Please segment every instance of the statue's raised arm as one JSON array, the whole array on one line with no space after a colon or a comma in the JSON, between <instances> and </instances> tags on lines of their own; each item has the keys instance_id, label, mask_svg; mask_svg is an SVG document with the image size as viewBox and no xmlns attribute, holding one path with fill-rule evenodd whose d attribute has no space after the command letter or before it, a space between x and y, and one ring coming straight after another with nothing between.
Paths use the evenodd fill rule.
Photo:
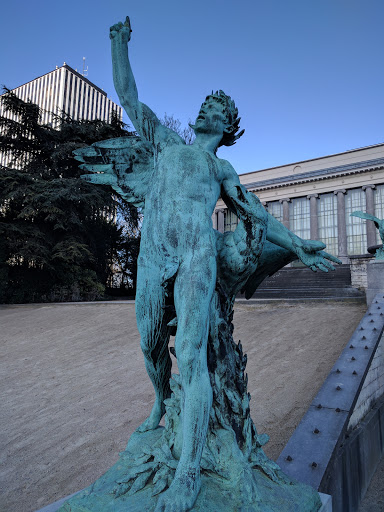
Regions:
<instances>
[{"instance_id":1,"label":"statue's raised arm","mask_svg":"<svg viewBox=\"0 0 384 512\"><path fill-rule=\"evenodd\" d=\"M180 137L169 129L163 126L153 111L146 105L139 101L136 84L131 67L128 54L128 42L130 41L132 29L128 15L124 24L120 22L114 25L110 29L110 34L112 55L113 77L115 88L121 103L137 132L146 140L152 144L165 140L171 135L178 138Z\"/></svg>"}]
</instances>

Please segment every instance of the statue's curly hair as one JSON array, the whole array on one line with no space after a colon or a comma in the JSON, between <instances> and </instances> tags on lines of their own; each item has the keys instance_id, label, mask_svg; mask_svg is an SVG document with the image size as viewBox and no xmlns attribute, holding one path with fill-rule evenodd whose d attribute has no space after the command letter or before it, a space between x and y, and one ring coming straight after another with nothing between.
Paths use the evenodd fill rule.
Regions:
<instances>
[{"instance_id":1,"label":"statue's curly hair","mask_svg":"<svg viewBox=\"0 0 384 512\"><path fill-rule=\"evenodd\" d=\"M225 107L227 114L227 122L231 125L233 129L230 133L225 132L220 142L218 147L225 145L226 146L230 146L236 143L237 140L243 135L245 131L244 129L237 133L239 129L239 124L241 119L238 115L238 111L233 100L221 90L219 90L214 93L212 90L212 94L206 97L205 101L212 99L220 103Z\"/></svg>"}]
</instances>

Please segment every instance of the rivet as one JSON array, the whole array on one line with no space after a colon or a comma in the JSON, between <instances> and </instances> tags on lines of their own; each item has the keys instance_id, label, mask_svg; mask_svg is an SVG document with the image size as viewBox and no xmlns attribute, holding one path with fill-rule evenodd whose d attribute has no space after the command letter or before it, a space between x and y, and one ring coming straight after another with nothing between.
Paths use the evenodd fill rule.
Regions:
<instances>
[{"instance_id":1,"label":"rivet","mask_svg":"<svg viewBox=\"0 0 384 512\"><path fill-rule=\"evenodd\" d=\"M341 387L338 385L336 388L336 390L341 390Z\"/></svg>"},{"instance_id":2,"label":"rivet","mask_svg":"<svg viewBox=\"0 0 384 512\"><path fill-rule=\"evenodd\" d=\"M320 433L319 429L315 428L313 432L315 434L316 434Z\"/></svg>"},{"instance_id":3,"label":"rivet","mask_svg":"<svg viewBox=\"0 0 384 512\"><path fill-rule=\"evenodd\" d=\"M369 349L369 348L366 344L364 348L367 350Z\"/></svg>"},{"instance_id":4,"label":"rivet","mask_svg":"<svg viewBox=\"0 0 384 512\"><path fill-rule=\"evenodd\" d=\"M364 330L364 328L362 327L360 327L360 330Z\"/></svg>"},{"instance_id":5,"label":"rivet","mask_svg":"<svg viewBox=\"0 0 384 512\"><path fill-rule=\"evenodd\" d=\"M311 466L313 467L311 468L316 468L317 467L317 463L316 462L312 462Z\"/></svg>"},{"instance_id":6,"label":"rivet","mask_svg":"<svg viewBox=\"0 0 384 512\"><path fill-rule=\"evenodd\" d=\"M351 344L350 347L352 349L355 347Z\"/></svg>"},{"instance_id":7,"label":"rivet","mask_svg":"<svg viewBox=\"0 0 384 512\"><path fill-rule=\"evenodd\" d=\"M354 361L356 360L355 357L352 356L351 360Z\"/></svg>"},{"instance_id":8,"label":"rivet","mask_svg":"<svg viewBox=\"0 0 384 512\"><path fill-rule=\"evenodd\" d=\"M371 316L373 314L370 312L369 311L368 316Z\"/></svg>"},{"instance_id":9,"label":"rivet","mask_svg":"<svg viewBox=\"0 0 384 512\"><path fill-rule=\"evenodd\" d=\"M353 371L353 375L357 375L357 372L355 371Z\"/></svg>"},{"instance_id":10,"label":"rivet","mask_svg":"<svg viewBox=\"0 0 384 512\"><path fill-rule=\"evenodd\" d=\"M367 338L364 336L363 335L362 340L365 340Z\"/></svg>"},{"instance_id":11,"label":"rivet","mask_svg":"<svg viewBox=\"0 0 384 512\"><path fill-rule=\"evenodd\" d=\"M382 308L379 306L376 308L379 310Z\"/></svg>"},{"instance_id":12,"label":"rivet","mask_svg":"<svg viewBox=\"0 0 384 512\"><path fill-rule=\"evenodd\" d=\"M340 408L336 408L336 412L338 413L342 410Z\"/></svg>"},{"instance_id":13,"label":"rivet","mask_svg":"<svg viewBox=\"0 0 384 512\"><path fill-rule=\"evenodd\" d=\"M377 330L376 327L373 327L373 331L376 331Z\"/></svg>"},{"instance_id":14,"label":"rivet","mask_svg":"<svg viewBox=\"0 0 384 512\"><path fill-rule=\"evenodd\" d=\"M372 319L371 318L370 323L373 323L375 321Z\"/></svg>"},{"instance_id":15,"label":"rivet","mask_svg":"<svg viewBox=\"0 0 384 512\"><path fill-rule=\"evenodd\" d=\"M377 304L378 302L376 299L375 303Z\"/></svg>"},{"instance_id":16,"label":"rivet","mask_svg":"<svg viewBox=\"0 0 384 512\"><path fill-rule=\"evenodd\" d=\"M323 406L319 403L317 406L318 409L321 409L322 407Z\"/></svg>"},{"instance_id":17,"label":"rivet","mask_svg":"<svg viewBox=\"0 0 384 512\"><path fill-rule=\"evenodd\" d=\"M383 316L383 312L382 313L381 311L380 316Z\"/></svg>"},{"instance_id":18,"label":"rivet","mask_svg":"<svg viewBox=\"0 0 384 512\"><path fill-rule=\"evenodd\" d=\"M286 458L287 461L290 462L293 460L291 456L289 454Z\"/></svg>"},{"instance_id":19,"label":"rivet","mask_svg":"<svg viewBox=\"0 0 384 512\"><path fill-rule=\"evenodd\" d=\"M340 373L342 372L338 369L337 368L336 373Z\"/></svg>"}]
</instances>

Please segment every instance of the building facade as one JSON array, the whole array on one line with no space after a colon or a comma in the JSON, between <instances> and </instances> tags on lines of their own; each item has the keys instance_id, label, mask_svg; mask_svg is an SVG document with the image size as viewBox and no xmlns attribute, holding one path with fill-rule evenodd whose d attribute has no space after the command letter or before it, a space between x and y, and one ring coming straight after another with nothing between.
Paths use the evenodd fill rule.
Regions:
<instances>
[{"instance_id":1,"label":"building facade","mask_svg":"<svg viewBox=\"0 0 384 512\"><path fill-rule=\"evenodd\" d=\"M41 108L42 112L42 124L54 123L53 114L60 114L63 112L70 116L75 120L90 120L99 119L107 122L111 120L111 116L113 111L117 114L118 118L122 120L122 108L108 98L106 93L82 75L64 63L64 65L50 72L12 90L19 97L24 101L30 100ZM0 100L0 115L8 115L4 113Z\"/></svg>"},{"instance_id":2,"label":"building facade","mask_svg":"<svg viewBox=\"0 0 384 512\"><path fill-rule=\"evenodd\" d=\"M327 251L341 259L345 263L349 263L352 257L365 255L369 246L381 243L378 233L373 223L349 215L354 211L360 210L384 219L384 143L327 156L240 175L240 181L249 190L258 196L267 210L287 227L302 238L321 240L327 245ZM238 221L235 215L229 211L223 201L219 200L213 216L214 227L222 232L235 229Z\"/></svg>"},{"instance_id":3,"label":"building facade","mask_svg":"<svg viewBox=\"0 0 384 512\"><path fill-rule=\"evenodd\" d=\"M106 93L64 62L64 65L50 72L12 90L20 99L37 104L41 110L41 123L55 126L55 115L68 114L73 120L92 120L99 119L110 123L113 113L122 121L123 112L121 107L108 98ZM0 115L17 121L17 116L5 111L0 95ZM0 153L0 165L9 165L10 157Z\"/></svg>"}]
</instances>

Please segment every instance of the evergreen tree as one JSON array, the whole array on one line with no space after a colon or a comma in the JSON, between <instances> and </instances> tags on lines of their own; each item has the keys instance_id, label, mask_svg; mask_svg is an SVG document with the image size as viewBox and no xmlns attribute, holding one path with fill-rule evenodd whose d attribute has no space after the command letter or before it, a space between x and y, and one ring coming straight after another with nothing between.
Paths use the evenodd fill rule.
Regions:
<instances>
[{"instance_id":1,"label":"evergreen tree","mask_svg":"<svg viewBox=\"0 0 384 512\"><path fill-rule=\"evenodd\" d=\"M58 300L91 300L102 296L105 286L112 282L113 263L121 259L122 247L129 256L130 251L125 233L129 230L138 233L138 215L136 209L127 205L122 206L110 189L91 184L79 179L82 172L72 154L73 150L100 140L129 135L125 127L115 115L109 123L101 121L75 121L65 115L57 116L54 121L55 127L40 124L41 112L37 105L23 101L6 88L5 93L1 98L5 111L15 116L0 116L0 151L7 160L0 167L0 302L26 302ZM132 274L132 262L124 267L125 279ZM116 218L122 215L128 224L124 227L117 225Z\"/></svg>"}]
</instances>

